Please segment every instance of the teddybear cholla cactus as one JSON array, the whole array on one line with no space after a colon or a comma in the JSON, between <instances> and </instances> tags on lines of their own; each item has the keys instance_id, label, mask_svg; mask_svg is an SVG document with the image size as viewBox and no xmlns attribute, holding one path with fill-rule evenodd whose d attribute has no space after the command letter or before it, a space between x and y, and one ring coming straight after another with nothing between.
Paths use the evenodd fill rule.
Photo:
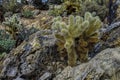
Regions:
<instances>
[{"instance_id":1,"label":"teddybear cholla cactus","mask_svg":"<svg viewBox=\"0 0 120 80\"><path fill-rule=\"evenodd\" d=\"M99 35L98 29L99 29L101 25L101 21L100 21L99 17L94 17L90 14L92 13L86 12L84 16L84 18L79 16L73 17L75 16L70 15L68 20L68 24L67 24L64 22L63 22L61 17L58 17L54 19L54 23L53 23L52 27L58 31L59 32L55 33L55 36L59 42L57 43L59 50L63 50L63 48L65 48L67 52L68 60L68 65L73 66L76 64L77 56L78 54L78 58L79 58L81 62L87 61L88 56L88 52L90 48L91 50L93 46L96 42L98 42L99 38L98 40L98 33Z\"/></svg>"},{"instance_id":2,"label":"teddybear cholla cactus","mask_svg":"<svg viewBox=\"0 0 120 80\"><path fill-rule=\"evenodd\" d=\"M12 16L12 17L5 19L6 20L2 23L6 26L5 30L10 34L11 34L13 39L16 39L16 34L21 27L22 29L19 17L15 15Z\"/></svg>"}]
</instances>

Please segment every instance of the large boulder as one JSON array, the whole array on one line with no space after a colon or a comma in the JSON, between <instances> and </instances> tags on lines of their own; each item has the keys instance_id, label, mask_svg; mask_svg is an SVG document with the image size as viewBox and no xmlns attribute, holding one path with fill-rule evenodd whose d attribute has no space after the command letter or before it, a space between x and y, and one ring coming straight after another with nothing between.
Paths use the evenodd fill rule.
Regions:
<instances>
[{"instance_id":1,"label":"large boulder","mask_svg":"<svg viewBox=\"0 0 120 80\"><path fill-rule=\"evenodd\" d=\"M62 71L61 73L56 76L53 80L119 80L120 78L120 48L116 48L110 49L111 48L107 49L101 52L91 60L87 63L84 63L75 67L73 67L73 68L69 66Z\"/></svg>"},{"instance_id":2,"label":"large boulder","mask_svg":"<svg viewBox=\"0 0 120 80\"><path fill-rule=\"evenodd\" d=\"M41 75L47 71L51 70L46 67L49 67L52 61L54 62L55 59L53 58L57 58L56 55L56 51L54 50L57 50L55 44L55 39L52 33L53 32L49 30L45 30L43 31L39 31L34 34L30 36L30 38L26 40L22 43L21 44L21 45L14 49L6 56L4 61L3 62L2 64L1 62L0 68L3 68L0 70L1 74L0 75L0 79L11 80L17 79L24 80L29 80L33 79L34 80L38 80L38 79Z\"/></svg>"}]
</instances>

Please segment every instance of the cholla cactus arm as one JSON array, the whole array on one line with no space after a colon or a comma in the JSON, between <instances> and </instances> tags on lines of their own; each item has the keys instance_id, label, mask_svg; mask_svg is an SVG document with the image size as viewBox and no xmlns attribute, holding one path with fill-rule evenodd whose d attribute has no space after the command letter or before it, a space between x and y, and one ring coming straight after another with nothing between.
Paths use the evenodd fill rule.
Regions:
<instances>
[{"instance_id":1,"label":"cholla cactus arm","mask_svg":"<svg viewBox=\"0 0 120 80\"><path fill-rule=\"evenodd\" d=\"M84 20L86 20L91 21L92 17L92 14L88 12L86 12L84 16Z\"/></svg>"},{"instance_id":2,"label":"cholla cactus arm","mask_svg":"<svg viewBox=\"0 0 120 80\"><path fill-rule=\"evenodd\" d=\"M89 26L85 32L86 36L89 36L95 33L101 26L101 22L99 18L100 17L94 17L89 13L87 12L85 15L85 20L89 21L90 25L89 23Z\"/></svg>"},{"instance_id":3,"label":"cholla cactus arm","mask_svg":"<svg viewBox=\"0 0 120 80\"><path fill-rule=\"evenodd\" d=\"M81 34L88 28L89 28L89 22L88 21L84 21L81 25L81 27L79 27L79 32L80 30Z\"/></svg>"},{"instance_id":4,"label":"cholla cactus arm","mask_svg":"<svg viewBox=\"0 0 120 80\"><path fill-rule=\"evenodd\" d=\"M60 22L59 24L61 25L60 28L62 32L62 29L66 29L67 30L68 29L68 25L64 22Z\"/></svg>"},{"instance_id":5,"label":"cholla cactus arm","mask_svg":"<svg viewBox=\"0 0 120 80\"><path fill-rule=\"evenodd\" d=\"M68 28L72 28L74 26L75 20L74 16L72 15L70 15L68 21L68 23L70 27Z\"/></svg>"},{"instance_id":6,"label":"cholla cactus arm","mask_svg":"<svg viewBox=\"0 0 120 80\"><path fill-rule=\"evenodd\" d=\"M62 21L62 17L58 16L59 17L54 18L52 22L53 22L52 27L52 29L57 30L60 28L60 23L58 23Z\"/></svg>"},{"instance_id":7,"label":"cholla cactus arm","mask_svg":"<svg viewBox=\"0 0 120 80\"><path fill-rule=\"evenodd\" d=\"M76 21L76 25L78 25L82 23L83 21L83 17L78 16L74 17L77 19L75 19Z\"/></svg>"},{"instance_id":8,"label":"cholla cactus arm","mask_svg":"<svg viewBox=\"0 0 120 80\"><path fill-rule=\"evenodd\" d=\"M95 35L90 37L89 40L86 40L90 43L97 43L99 40L97 32Z\"/></svg>"},{"instance_id":9,"label":"cholla cactus arm","mask_svg":"<svg viewBox=\"0 0 120 80\"><path fill-rule=\"evenodd\" d=\"M74 39L72 38L67 38L64 46L67 50L68 49L75 45L74 43Z\"/></svg>"},{"instance_id":10,"label":"cholla cactus arm","mask_svg":"<svg viewBox=\"0 0 120 80\"><path fill-rule=\"evenodd\" d=\"M57 22L56 20L56 22L52 24L52 29L54 30L58 30L60 27L59 21Z\"/></svg>"}]
</instances>

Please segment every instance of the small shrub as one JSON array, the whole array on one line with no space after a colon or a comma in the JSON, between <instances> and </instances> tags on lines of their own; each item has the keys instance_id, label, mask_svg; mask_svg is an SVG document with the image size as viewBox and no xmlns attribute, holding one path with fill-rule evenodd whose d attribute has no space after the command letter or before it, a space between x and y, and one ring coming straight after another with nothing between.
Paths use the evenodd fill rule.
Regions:
<instances>
[{"instance_id":1,"label":"small shrub","mask_svg":"<svg viewBox=\"0 0 120 80\"><path fill-rule=\"evenodd\" d=\"M18 4L16 0L11 0L7 1L3 1L3 4L2 5L6 11L16 12L20 11L22 5Z\"/></svg>"},{"instance_id":2,"label":"small shrub","mask_svg":"<svg viewBox=\"0 0 120 80\"><path fill-rule=\"evenodd\" d=\"M33 14L34 14L32 11L28 10L23 10L22 13L23 17L28 18L33 18Z\"/></svg>"},{"instance_id":3,"label":"small shrub","mask_svg":"<svg viewBox=\"0 0 120 80\"><path fill-rule=\"evenodd\" d=\"M97 17L98 15L102 21L105 19L108 14L108 5L107 7L108 3L108 0L64 0L61 6L62 7L56 8L58 7L52 7L54 8L49 11L50 13L50 15L55 16L63 15L64 17L64 12L66 12L66 13L65 17L67 15L72 15L70 14L74 15L77 15L84 16L85 12L87 12L96 13Z\"/></svg>"},{"instance_id":4,"label":"small shrub","mask_svg":"<svg viewBox=\"0 0 120 80\"><path fill-rule=\"evenodd\" d=\"M0 49L1 47L0 52L9 52L15 45L15 40L11 39L10 35L5 32L4 30L0 30Z\"/></svg>"},{"instance_id":5,"label":"small shrub","mask_svg":"<svg viewBox=\"0 0 120 80\"><path fill-rule=\"evenodd\" d=\"M0 40L0 46L2 46L7 52L11 50L15 45L15 40L7 39L3 40Z\"/></svg>"},{"instance_id":6,"label":"small shrub","mask_svg":"<svg viewBox=\"0 0 120 80\"><path fill-rule=\"evenodd\" d=\"M15 15L14 15L8 19L7 19L2 23L6 26L5 31L6 32L10 34L8 35L10 35L12 39L16 41L16 46L15 44L16 47L21 44L21 42L29 37L29 36L37 31L39 31L33 27L31 28L30 29L23 26L20 21L20 18Z\"/></svg>"},{"instance_id":7,"label":"small shrub","mask_svg":"<svg viewBox=\"0 0 120 80\"><path fill-rule=\"evenodd\" d=\"M22 28L22 26L20 22L20 18L18 16L14 15L12 17L8 18L4 19L6 20L1 24L5 25L5 31L9 33L9 35L10 33L12 37L15 41L16 37L16 33Z\"/></svg>"}]
</instances>

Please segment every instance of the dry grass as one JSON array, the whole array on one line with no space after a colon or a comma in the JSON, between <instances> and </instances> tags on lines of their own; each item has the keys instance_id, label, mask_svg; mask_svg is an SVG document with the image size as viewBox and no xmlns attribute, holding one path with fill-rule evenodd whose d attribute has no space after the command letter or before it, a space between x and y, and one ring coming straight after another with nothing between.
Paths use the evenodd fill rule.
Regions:
<instances>
[{"instance_id":1,"label":"dry grass","mask_svg":"<svg viewBox=\"0 0 120 80\"><path fill-rule=\"evenodd\" d=\"M47 13L49 12L45 11L40 11L42 12L38 15L34 17L36 18L32 19L22 18L21 21L26 27L31 27L32 26L38 29L49 29L51 26L50 25L53 17L48 15Z\"/></svg>"}]
</instances>

